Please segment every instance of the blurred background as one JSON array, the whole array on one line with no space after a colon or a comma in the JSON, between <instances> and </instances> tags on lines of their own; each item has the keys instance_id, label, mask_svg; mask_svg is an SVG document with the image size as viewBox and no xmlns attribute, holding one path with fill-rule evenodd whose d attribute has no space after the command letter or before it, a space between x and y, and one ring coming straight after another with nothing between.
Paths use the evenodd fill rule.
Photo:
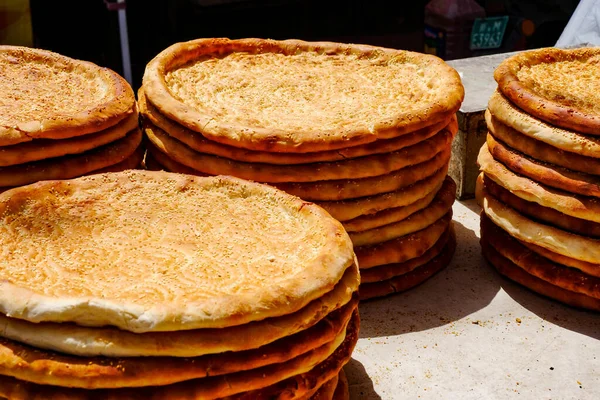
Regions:
<instances>
[{"instance_id":1,"label":"blurred background","mask_svg":"<svg viewBox=\"0 0 600 400\"><path fill-rule=\"evenodd\" d=\"M279 39L295 38L309 40L326 40L367 44L432 53L448 60L548 46L555 44L579 2L574 0L415 0L408 1L354 0L100 0L0 0L0 43L39 47L108 67L126 76L124 69L130 70L131 85L138 90L146 63L159 52L173 43L203 37L255 37Z\"/></svg>"}]
</instances>

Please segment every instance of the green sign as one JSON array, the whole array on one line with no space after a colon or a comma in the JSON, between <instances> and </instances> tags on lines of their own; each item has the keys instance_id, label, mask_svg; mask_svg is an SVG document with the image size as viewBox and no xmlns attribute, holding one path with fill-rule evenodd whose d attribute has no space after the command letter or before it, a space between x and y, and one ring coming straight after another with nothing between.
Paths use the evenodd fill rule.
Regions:
<instances>
[{"instance_id":1,"label":"green sign","mask_svg":"<svg viewBox=\"0 0 600 400\"><path fill-rule=\"evenodd\" d=\"M482 18L475 19L471 33L470 44L470 50L487 49L492 49L499 48L502 44L503 39L509 18L508 16L504 16L500 17Z\"/></svg>"}]
</instances>

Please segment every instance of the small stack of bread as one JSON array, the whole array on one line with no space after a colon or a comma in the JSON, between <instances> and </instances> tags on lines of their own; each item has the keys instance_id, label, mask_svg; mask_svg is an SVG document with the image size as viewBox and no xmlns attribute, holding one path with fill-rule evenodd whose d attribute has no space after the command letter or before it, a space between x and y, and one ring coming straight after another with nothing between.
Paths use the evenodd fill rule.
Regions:
<instances>
[{"instance_id":1,"label":"small stack of bread","mask_svg":"<svg viewBox=\"0 0 600 400\"><path fill-rule=\"evenodd\" d=\"M200 39L171 46L155 57L147 66L138 99L149 146L147 161L151 168L201 175L228 175L270 184L321 206L342 223L353 241L361 270L361 298L365 299L402 291L419 284L449 263L455 248L451 222L456 185L447 175L452 140L457 130L456 113L463 99L464 90L457 72L438 58L417 53L358 45L253 39Z\"/></svg>"},{"instance_id":2,"label":"small stack of bread","mask_svg":"<svg viewBox=\"0 0 600 400\"><path fill-rule=\"evenodd\" d=\"M269 186L227 177L195 177L165 172L129 170L60 181L44 181L0 193L0 233L3 243L0 264L0 399L181 399L318 399L347 398L347 384L341 368L349 361L358 337L358 287L360 278L350 240L340 223L318 207Z\"/></svg>"},{"instance_id":3,"label":"small stack of bread","mask_svg":"<svg viewBox=\"0 0 600 400\"><path fill-rule=\"evenodd\" d=\"M0 46L0 191L42 180L72 178L87 174L108 171L117 171L138 167L143 159L143 150L140 146L142 140L134 92L128 83L115 72L88 62L72 59L52 52L24 47Z\"/></svg>"},{"instance_id":4,"label":"small stack of bread","mask_svg":"<svg viewBox=\"0 0 600 400\"><path fill-rule=\"evenodd\" d=\"M546 48L521 53L506 60L494 71L498 88L489 101L486 119L488 130L487 142L480 151L478 163L482 172L478 180L477 197L483 208L481 223L481 242L484 255L500 273L536 292L574 306L600 311L600 47L568 50Z\"/></svg>"}]
</instances>

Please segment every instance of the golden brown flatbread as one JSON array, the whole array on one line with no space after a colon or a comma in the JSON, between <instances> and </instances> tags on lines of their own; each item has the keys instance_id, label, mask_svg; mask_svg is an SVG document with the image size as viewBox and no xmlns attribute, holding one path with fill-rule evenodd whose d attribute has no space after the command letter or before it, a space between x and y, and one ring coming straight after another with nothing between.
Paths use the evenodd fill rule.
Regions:
<instances>
[{"instance_id":1,"label":"golden brown flatbread","mask_svg":"<svg viewBox=\"0 0 600 400\"><path fill-rule=\"evenodd\" d=\"M365 246L385 242L416 232L425 228L441 218L450 211L455 200L456 190L456 185L452 179L445 181L443 186L438 192L432 202L425 208L400 221L365 231L348 233L355 247L356 246Z\"/></svg>"},{"instance_id":2,"label":"golden brown flatbread","mask_svg":"<svg viewBox=\"0 0 600 400\"><path fill-rule=\"evenodd\" d=\"M503 61L494 72L494 77L498 84L498 89L515 104L526 112L554 125L598 136L600 129L600 73L598 67L600 56L600 49L596 47L573 49L544 48L519 53Z\"/></svg>"},{"instance_id":3,"label":"golden brown flatbread","mask_svg":"<svg viewBox=\"0 0 600 400\"><path fill-rule=\"evenodd\" d=\"M569 291L553 285L528 273L503 256L490 245L486 240L482 239L481 243L483 255L488 261L499 273L537 293L575 307L593 310L600 311L600 300L582 294Z\"/></svg>"},{"instance_id":4,"label":"golden brown flatbread","mask_svg":"<svg viewBox=\"0 0 600 400\"><path fill-rule=\"evenodd\" d=\"M343 369L339 373L338 383L332 400L349 400L350 398L349 392L348 381L345 373Z\"/></svg>"},{"instance_id":5,"label":"golden brown flatbread","mask_svg":"<svg viewBox=\"0 0 600 400\"><path fill-rule=\"evenodd\" d=\"M600 278L591 276L569 267L554 263L547 259L530 250L493 223L490 219L483 215L481 221L481 235L484 240L503 256L528 273L553 285L572 292L580 293L593 298L600 299Z\"/></svg>"},{"instance_id":6,"label":"golden brown flatbread","mask_svg":"<svg viewBox=\"0 0 600 400\"><path fill-rule=\"evenodd\" d=\"M115 72L89 62L74 59L46 50L15 46L0 46L0 70L2 70L3 83L0 89L0 146L6 146L42 138L61 139L78 136L107 129L132 114L134 110L135 96L129 84Z\"/></svg>"},{"instance_id":7,"label":"golden brown flatbread","mask_svg":"<svg viewBox=\"0 0 600 400\"><path fill-rule=\"evenodd\" d=\"M427 263L405 274L394 277L388 280L377 282L361 284L359 291L360 297L362 301L378 297L382 297L396 293L402 292L415 287L427 280L440 271L450 263L456 247L456 240L452 229L451 234L443 251L436 257Z\"/></svg>"},{"instance_id":8,"label":"golden brown flatbread","mask_svg":"<svg viewBox=\"0 0 600 400\"><path fill-rule=\"evenodd\" d=\"M591 276L600 277L600 264L594 264L564 256L558 253L553 252L537 245L522 241L518 242L530 250L556 263L577 269Z\"/></svg>"},{"instance_id":9,"label":"golden brown flatbread","mask_svg":"<svg viewBox=\"0 0 600 400\"><path fill-rule=\"evenodd\" d=\"M174 44L157 55L146 67L143 79L144 92L148 101L163 115L212 140L237 147L265 151L299 153L344 148L399 136L445 120L457 111L464 97L464 90L458 73L439 58L418 53L360 45L292 40L280 41L257 39L233 39L211 38Z\"/></svg>"},{"instance_id":10,"label":"golden brown flatbread","mask_svg":"<svg viewBox=\"0 0 600 400\"><path fill-rule=\"evenodd\" d=\"M250 150L222 144L206 138L199 133L193 131L162 115L146 100L142 87L138 93L138 100L141 113L147 121L163 130L171 136L198 152L222 157L233 160L252 163L262 163L280 165L288 165L339 161L376 154L389 153L416 144L433 136L446 127L454 136L458 129L456 116L452 115L449 119L392 139L380 139L364 145L342 148L335 150L317 152L297 153L284 153Z\"/></svg>"},{"instance_id":11,"label":"golden brown flatbread","mask_svg":"<svg viewBox=\"0 0 600 400\"><path fill-rule=\"evenodd\" d=\"M113 326L136 333L234 326L294 312L331 291L354 261L351 241L341 225L321 208L268 186L229 177L202 178L163 172L131 170L125 172L95 175L64 181L45 181L0 193L0 234L3 239L3 256L0 260L0 312L10 317L36 322L71 322L86 326ZM36 259L36 274L31 274L31 257Z\"/></svg>"},{"instance_id":12,"label":"golden brown flatbread","mask_svg":"<svg viewBox=\"0 0 600 400\"><path fill-rule=\"evenodd\" d=\"M452 218L452 213L451 211L434 223L424 229L408 235L385 242L372 245L355 247L355 251L360 267L361 271L370 268L382 265L401 263L421 255L434 245L447 229Z\"/></svg>"}]
</instances>

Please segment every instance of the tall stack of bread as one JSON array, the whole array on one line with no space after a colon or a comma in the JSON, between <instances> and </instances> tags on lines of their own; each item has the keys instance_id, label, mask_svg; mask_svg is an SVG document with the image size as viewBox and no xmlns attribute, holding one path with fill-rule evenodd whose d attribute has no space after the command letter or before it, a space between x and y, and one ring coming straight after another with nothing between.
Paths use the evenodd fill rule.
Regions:
<instances>
[{"instance_id":1,"label":"tall stack of bread","mask_svg":"<svg viewBox=\"0 0 600 400\"><path fill-rule=\"evenodd\" d=\"M142 139L134 93L128 83L115 72L88 62L72 59L49 51L15 46L0 46L0 191L42 180L72 178L91 173L129 169L139 166L143 157L143 150L140 146Z\"/></svg>"},{"instance_id":2,"label":"tall stack of bread","mask_svg":"<svg viewBox=\"0 0 600 400\"><path fill-rule=\"evenodd\" d=\"M64 181L44 181L0 193L0 234L3 243L0 261L0 399L115 399L320 399L346 399L349 391L341 368L349 361L358 336L358 287L360 278L350 240L340 223L322 209L269 186L229 177L195 177L165 172L134 170L88 176Z\"/></svg>"},{"instance_id":3,"label":"tall stack of bread","mask_svg":"<svg viewBox=\"0 0 600 400\"><path fill-rule=\"evenodd\" d=\"M478 160L482 172L478 182L478 198L483 207L481 223L481 242L484 255L500 273L536 292L574 306L600 311L600 151L600 47L569 50L546 48L518 54L506 60L494 71L498 89L490 99L486 116L488 129L487 144L482 147Z\"/></svg>"},{"instance_id":4,"label":"tall stack of bread","mask_svg":"<svg viewBox=\"0 0 600 400\"><path fill-rule=\"evenodd\" d=\"M156 168L199 175L230 175L275 186L322 207L343 224L354 244L362 275L361 298L365 299L402 291L419 284L448 264L456 247L451 223L455 184L447 175L452 140L457 130L455 115L465 95L458 73L437 57L403 51L356 45L251 39L201 39L172 45L155 57L147 66L138 99L149 144L148 162Z\"/></svg>"}]
</instances>

